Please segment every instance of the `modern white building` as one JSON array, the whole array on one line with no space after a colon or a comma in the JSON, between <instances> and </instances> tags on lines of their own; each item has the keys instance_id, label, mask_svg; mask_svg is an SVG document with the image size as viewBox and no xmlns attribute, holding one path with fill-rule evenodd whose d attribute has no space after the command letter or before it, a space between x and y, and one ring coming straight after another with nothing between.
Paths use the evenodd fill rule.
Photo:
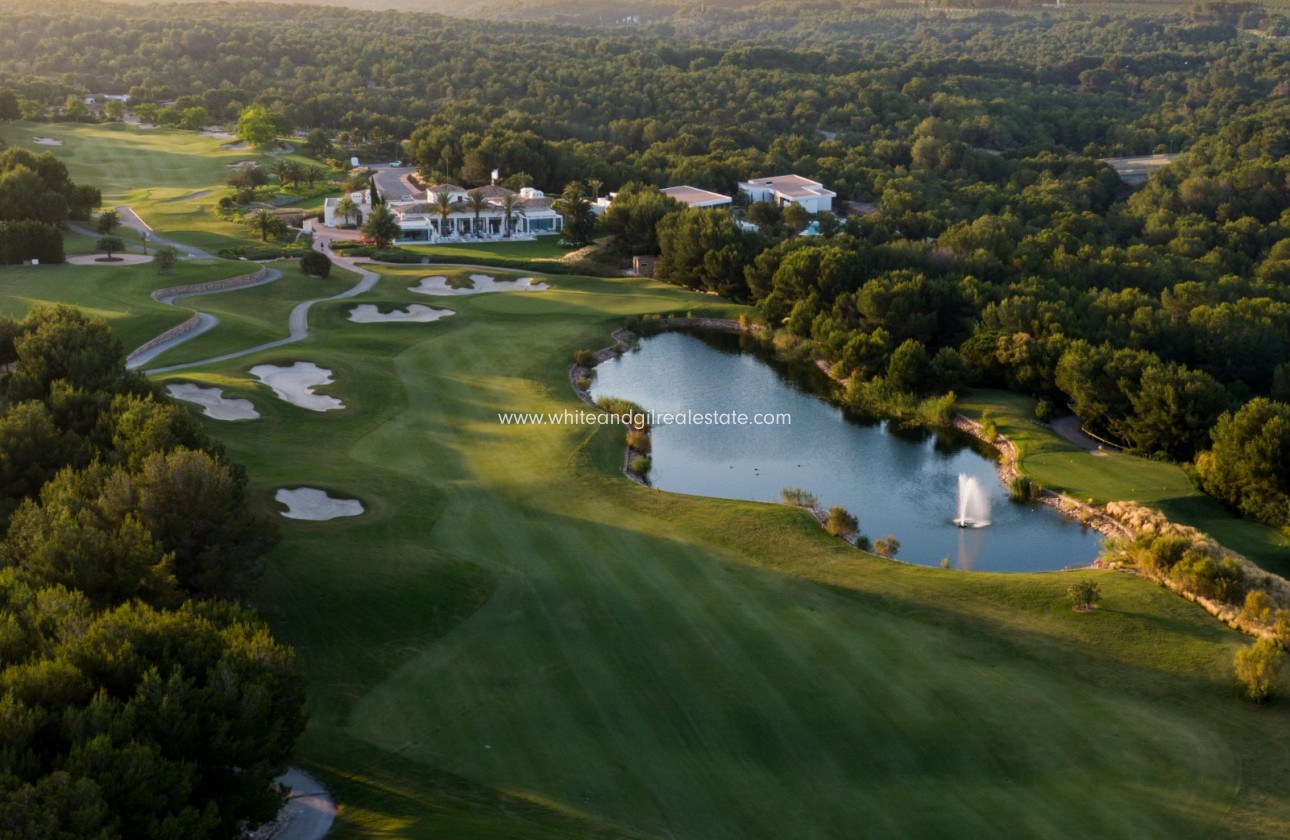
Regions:
<instances>
[{"instance_id":1,"label":"modern white building","mask_svg":"<svg viewBox=\"0 0 1290 840\"><path fill-rule=\"evenodd\" d=\"M509 238L530 239L537 235L557 233L563 228L563 217L552 208L553 201L538 190L526 187L517 193L503 187L492 185L470 190L454 184L439 184L426 189L424 195L387 200L387 205L398 219L401 231L400 242L428 242L496 240ZM371 213L370 196L367 191L358 191L349 195L357 209L357 215L346 220L338 214L339 198L327 198L324 204L324 223L330 227L359 223ZM469 204L471 195L479 195L484 200L478 211ZM447 197L447 206L441 210L440 195Z\"/></svg>"},{"instance_id":2,"label":"modern white building","mask_svg":"<svg viewBox=\"0 0 1290 840\"><path fill-rule=\"evenodd\" d=\"M796 175L791 174L758 179L738 183L738 189L752 201L769 201L782 208L795 203L812 213L832 211L832 201L838 194L827 189L821 183Z\"/></svg>"},{"instance_id":3,"label":"modern white building","mask_svg":"<svg viewBox=\"0 0 1290 840\"><path fill-rule=\"evenodd\" d=\"M731 197L721 194L689 186L678 186L661 189L662 194L690 207L701 208L707 208L730 205L732 201Z\"/></svg>"}]
</instances>

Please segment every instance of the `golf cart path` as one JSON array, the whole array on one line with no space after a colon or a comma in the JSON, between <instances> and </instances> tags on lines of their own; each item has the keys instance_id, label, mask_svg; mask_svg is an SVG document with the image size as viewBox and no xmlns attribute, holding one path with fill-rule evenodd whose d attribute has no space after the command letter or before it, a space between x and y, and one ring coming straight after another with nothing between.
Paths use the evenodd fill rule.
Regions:
<instances>
[{"instance_id":1,"label":"golf cart path","mask_svg":"<svg viewBox=\"0 0 1290 840\"><path fill-rule=\"evenodd\" d=\"M306 301L296 305L290 312L288 320L289 337L264 343L222 355L180 364L148 369L144 373L153 374L170 372L222 362L298 342L308 338L308 311L316 303L350 298L367 292L375 286L379 279L379 274L357 267L353 259L331 255L333 262L360 275L359 283L347 290L332 296ZM325 240L318 239L313 246L319 251Z\"/></svg>"},{"instance_id":2,"label":"golf cart path","mask_svg":"<svg viewBox=\"0 0 1290 840\"><path fill-rule=\"evenodd\" d=\"M152 229L128 206L120 206L116 208L122 226L130 228L136 231L146 233L148 242L156 246L169 246L178 250L187 257L195 259L217 259L214 255L201 249L170 240L153 233Z\"/></svg>"},{"instance_id":3,"label":"golf cart path","mask_svg":"<svg viewBox=\"0 0 1290 840\"><path fill-rule=\"evenodd\" d=\"M337 813L337 807L331 795L320 782L300 769L292 767L276 780L289 789L285 818L280 827L273 836L273 840L321 840L329 831Z\"/></svg>"},{"instance_id":4,"label":"golf cart path","mask_svg":"<svg viewBox=\"0 0 1290 840\"><path fill-rule=\"evenodd\" d=\"M216 316L193 309L199 320L198 326L152 347L145 351L132 353L127 359L126 367L131 370L136 369L169 350L209 330L218 324L219 320ZM175 293L157 298L159 302L169 305L175 305L175 301L190 297L218 294L252 288L277 281L282 275L278 269L266 269L263 278L255 282L222 289L213 289L185 291L181 289Z\"/></svg>"}]
</instances>

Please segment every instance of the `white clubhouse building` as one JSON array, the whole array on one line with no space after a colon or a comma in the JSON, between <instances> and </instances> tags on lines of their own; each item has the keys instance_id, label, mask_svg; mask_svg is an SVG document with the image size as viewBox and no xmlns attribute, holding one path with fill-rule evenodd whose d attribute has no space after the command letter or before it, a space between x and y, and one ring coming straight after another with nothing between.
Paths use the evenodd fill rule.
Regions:
<instances>
[{"instance_id":1,"label":"white clubhouse building","mask_svg":"<svg viewBox=\"0 0 1290 840\"><path fill-rule=\"evenodd\" d=\"M552 208L553 201L538 190L526 187L517 193L501 186L491 185L471 190L453 184L440 184L426 188L424 197L387 198L387 205L397 218L402 232L397 242L428 242L530 239L537 235L558 233L563 228L563 217ZM372 212L368 191L358 191L349 195L357 209L357 217L344 218L336 211L341 199L327 198L324 204L324 223L331 228L341 224L356 224ZM482 197L483 202L478 211L469 204L471 194ZM446 216L439 205L440 195L447 196L449 202ZM509 221L507 207L510 202Z\"/></svg>"}]
</instances>

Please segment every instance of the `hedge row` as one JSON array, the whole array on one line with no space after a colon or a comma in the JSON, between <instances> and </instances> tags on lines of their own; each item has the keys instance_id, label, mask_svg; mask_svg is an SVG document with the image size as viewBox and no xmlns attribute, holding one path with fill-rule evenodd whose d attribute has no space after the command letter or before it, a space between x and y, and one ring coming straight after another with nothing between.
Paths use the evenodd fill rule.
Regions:
<instances>
[{"instance_id":1,"label":"hedge row","mask_svg":"<svg viewBox=\"0 0 1290 840\"><path fill-rule=\"evenodd\" d=\"M9 221L0 223L0 264L7 265L19 264L34 259L43 263L64 263L65 259L62 233L57 226L35 221Z\"/></svg>"}]
</instances>

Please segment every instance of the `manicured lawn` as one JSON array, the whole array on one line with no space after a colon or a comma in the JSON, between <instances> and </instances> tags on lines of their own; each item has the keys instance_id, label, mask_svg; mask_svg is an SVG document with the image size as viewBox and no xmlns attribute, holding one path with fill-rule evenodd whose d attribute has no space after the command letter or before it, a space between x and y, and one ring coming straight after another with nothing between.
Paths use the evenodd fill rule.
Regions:
<instances>
[{"instance_id":1,"label":"manicured lawn","mask_svg":"<svg viewBox=\"0 0 1290 840\"><path fill-rule=\"evenodd\" d=\"M661 311L730 317L741 309L646 280L554 277L552 290L431 298L406 291L427 269L392 269L368 295L315 307L309 341L208 369L163 377L212 383L255 401L261 420L207 425L247 469L256 504L272 516L276 487L307 485L364 501L364 516L319 523L285 521L255 598L283 637L296 646L309 683L311 719L298 760L332 787L343 807L333 837L548 838L630 836L775 838L1072 836L1281 837L1290 832L1290 796L1280 778L1290 754L1290 704L1253 707L1237 697L1230 658L1247 641L1183 599L1127 574L1104 572L998 575L942 571L880 560L833 541L806 514L786 507L667 494L635 485L620 476L621 431L607 428L499 425L497 412L578 409L565 375L574 348L602 346L625 315ZM113 317L116 330L140 332L183 317L146 299L159 278L147 267L4 271L0 310L18 314L34 299L66 299ZM268 338L294 302L320 295L320 282L292 274L273 285L192 300L222 318L207 347ZM320 414L287 405L246 374L254 363L312 361L332 371L336 382L318 389L344 400L345 410ZM458 313L433 324L353 324L346 317L355 303L436 305ZM1070 582L1091 574L1103 586L1103 609L1074 614L1064 594ZM1079 477L1094 493L1137 486L1099 466ZM166 285L233 267L182 264ZM1162 499L1180 487L1163 471L1141 484ZM1017 402L1000 426L1019 437L1029 428ZM1027 451L1055 456L1061 449L1033 430ZM352 281L339 273L324 284L331 293Z\"/></svg>"},{"instance_id":2,"label":"manicured lawn","mask_svg":"<svg viewBox=\"0 0 1290 840\"><path fill-rule=\"evenodd\" d=\"M335 788L343 805L335 837L543 837L637 835L680 837L1006 836L1174 836L1280 836L1290 829L1290 798L1279 781L1290 738L1286 706L1257 709L1239 700L1231 676L1231 653L1245 641L1184 600L1128 575L1106 572L1007 576L949 572L882 561L829 540L803 513L782 507L665 494L633 485L618 475L620 432L557 426L500 426L496 412L577 408L564 374L573 348L601 346L624 315L662 310L731 315L736 308L646 281L555 277L552 291L433 299L405 291L425 268L393 269L370 295L317 307L310 341L171 380L208 378L256 401L262 420L209 426L244 464L267 512L277 486L315 485L366 503L363 517L326 523L286 522L256 600L300 653L310 683L311 726L301 745L301 761ZM246 376L247 367L262 362L312 361L333 371L336 382L320 389L345 401L346 410L319 415L288 406ZM458 314L434 324L352 324L345 319L354 302L452 307ZM1104 587L1104 609L1084 616L1071 611L1063 591L1077 576L1092 574Z\"/></svg>"},{"instance_id":3,"label":"manicured lawn","mask_svg":"<svg viewBox=\"0 0 1290 840\"><path fill-rule=\"evenodd\" d=\"M541 236L530 241L422 245L408 244L401 246L417 253L428 255L439 261L456 261L468 263L475 259L524 261L553 259L557 261L570 252L559 244L559 236Z\"/></svg>"},{"instance_id":4,"label":"manicured lawn","mask_svg":"<svg viewBox=\"0 0 1290 840\"><path fill-rule=\"evenodd\" d=\"M162 276L154 264L146 264L138 267L88 265L9 266L0 268L0 314L19 319L34 305L41 302L61 302L74 304L92 315L106 320L127 353L190 316L188 309L163 305L148 297L155 289L206 282L245 274L256 267L232 261L183 261L177 262L168 275Z\"/></svg>"},{"instance_id":5,"label":"manicured lawn","mask_svg":"<svg viewBox=\"0 0 1290 840\"><path fill-rule=\"evenodd\" d=\"M1008 392L980 390L968 393L960 402L961 411L976 419L984 409L992 412L1002 433L1018 444L1021 468L1044 486L1075 497L1100 503L1115 500L1133 500L1159 508L1174 520L1204 530L1227 547L1246 556L1263 567L1282 575L1290 575L1290 537L1277 530L1236 517L1219 503L1196 488L1186 473L1176 465L1150 460L1118 452L1091 454L1065 440L1034 419L1034 400Z\"/></svg>"},{"instance_id":6,"label":"manicured lawn","mask_svg":"<svg viewBox=\"0 0 1290 840\"><path fill-rule=\"evenodd\" d=\"M103 192L103 207L130 206L156 231L181 242L216 252L221 248L249 244L254 238L247 228L221 220L214 212L231 165L246 160L268 160L254 149L229 149L226 140L203 136L195 132L161 128L143 130L120 123L91 124L14 122L0 124L0 140L39 151L50 151L66 164L74 182L95 185ZM33 143L37 137L62 141L61 147Z\"/></svg>"}]
</instances>

